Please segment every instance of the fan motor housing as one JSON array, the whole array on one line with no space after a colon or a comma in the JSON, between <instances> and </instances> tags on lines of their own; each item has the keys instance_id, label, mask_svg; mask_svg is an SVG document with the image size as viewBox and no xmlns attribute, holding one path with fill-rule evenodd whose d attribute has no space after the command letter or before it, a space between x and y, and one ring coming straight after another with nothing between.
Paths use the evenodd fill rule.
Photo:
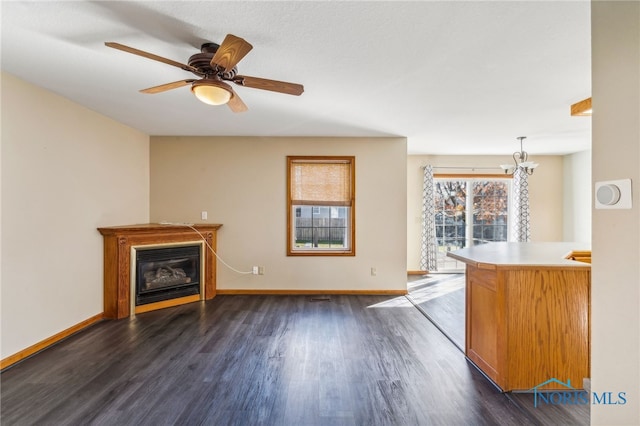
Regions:
<instances>
[{"instance_id":1,"label":"fan motor housing","mask_svg":"<svg viewBox=\"0 0 640 426\"><path fill-rule=\"evenodd\" d=\"M210 42L201 45L201 53L198 53L191 56L188 61L188 65L189 65L197 69L205 75L209 75L220 72L218 69L214 69L211 65L211 60L220 46L216 43ZM233 69L220 75L223 79L232 79L237 73L237 69L235 66Z\"/></svg>"},{"instance_id":2,"label":"fan motor housing","mask_svg":"<svg viewBox=\"0 0 640 426\"><path fill-rule=\"evenodd\" d=\"M203 71L213 71L211 65L210 67L210 62L219 47L217 43L209 42L201 45L201 53L195 54L190 57L188 61L188 64L193 67Z\"/></svg>"},{"instance_id":3,"label":"fan motor housing","mask_svg":"<svg viewBox=\"0 0 640 426\"><path fill-rule=\"evenodd\" d=\"M214 53L199 53L191 56L188 61L188 65L193 67L204 72L209 71L209 72L213 71L212 66L211 68L210 62L213 57Z\"/></svg>"}]
</instances>

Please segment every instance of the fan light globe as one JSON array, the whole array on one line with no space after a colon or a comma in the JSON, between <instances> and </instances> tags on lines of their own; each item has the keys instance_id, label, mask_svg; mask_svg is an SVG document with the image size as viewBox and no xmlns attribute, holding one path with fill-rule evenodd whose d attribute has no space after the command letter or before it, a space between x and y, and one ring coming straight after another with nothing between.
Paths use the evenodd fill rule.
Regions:
<instances>
[{"instance_id":1,"label":"fan light globe","mask_svg":"<svg viewBox=\"0 0 640 426\"><path fill-rule=\"evenodd\" d=\"M191 89L195 96L202 102L211 105L222 105L227 103L232 97L232 92L226 83L213 80L200 80L193 83Z\"/></svg>"}]
</instances>

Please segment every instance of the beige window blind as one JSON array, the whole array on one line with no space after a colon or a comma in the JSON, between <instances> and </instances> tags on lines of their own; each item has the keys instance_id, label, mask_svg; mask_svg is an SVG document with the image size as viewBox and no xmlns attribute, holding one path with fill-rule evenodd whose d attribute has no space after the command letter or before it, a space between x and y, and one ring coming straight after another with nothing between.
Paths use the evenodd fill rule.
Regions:
<instances>
[{"instance_id":1,"label":"beige window blind","mask_svg":"<svg viewBox=\"0 0 640 426\"><path fill-rule=\"evenodd\" d=\"M297 159L290 162L290 192L291 204L296 205L350 206L353 199L353 184L351 176L352 170L352 162L348 159L327 159L319 160Z\"/></svg>"}]
</instances>

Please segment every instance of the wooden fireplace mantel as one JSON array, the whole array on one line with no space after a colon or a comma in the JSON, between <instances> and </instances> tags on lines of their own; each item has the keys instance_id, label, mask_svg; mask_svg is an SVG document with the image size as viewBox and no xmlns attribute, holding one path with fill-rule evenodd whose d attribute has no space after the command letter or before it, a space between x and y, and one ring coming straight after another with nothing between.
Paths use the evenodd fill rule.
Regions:
<instances>
[{"instance_id":1,"label":"wooden fireplace mantel","mask_svg":"<svg viewBox=\"0 0 640 426\"><path fill-rule=\"evenodd\" d=\"M131 261L130 256L132 247L161 244L168 244L195 241L202 241L201 236L188 226L151 223L143 224L97 228L103 237L104 249L104 318L117 319L125 318L131 315ZM206 301L216 296L216 256L207 248L204 255L204 293L202 298ZM210 246L216 251L216 232L223 225L219 224L195 224L191 225L200 232Z\"/></svg>"}]
</instances>

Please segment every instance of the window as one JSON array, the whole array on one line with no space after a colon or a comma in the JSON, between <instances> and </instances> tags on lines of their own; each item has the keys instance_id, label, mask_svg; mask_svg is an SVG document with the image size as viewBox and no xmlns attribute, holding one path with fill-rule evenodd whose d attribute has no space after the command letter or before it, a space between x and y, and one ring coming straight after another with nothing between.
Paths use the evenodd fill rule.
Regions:
<instances>
[{"instance_id":1,"label":"window","mask_svg":"<svg viewBox=\"0 0 640 426\"><path fill-rule=\"evenodd\" d=\"M437 261L439 271L456 270L463 269L463 264L452 258L445 256L447 252L487 242L508 241L508 230L510 179L490 178L479 176L475 178L434 178L434 184L436 236L438 246Z\"/></svg>"},{"instance_id":2,"label":"window","mask_svg":"<svg viewBox=\"0 0 640 426\"><path fill-rule=\"evenodd\" d=\"M355 222L354 218L355 184L355 157L289 156L287 160L287 181L288 185L287 208L287 255L355 255Z\"/></svg>"}]
</instances>

